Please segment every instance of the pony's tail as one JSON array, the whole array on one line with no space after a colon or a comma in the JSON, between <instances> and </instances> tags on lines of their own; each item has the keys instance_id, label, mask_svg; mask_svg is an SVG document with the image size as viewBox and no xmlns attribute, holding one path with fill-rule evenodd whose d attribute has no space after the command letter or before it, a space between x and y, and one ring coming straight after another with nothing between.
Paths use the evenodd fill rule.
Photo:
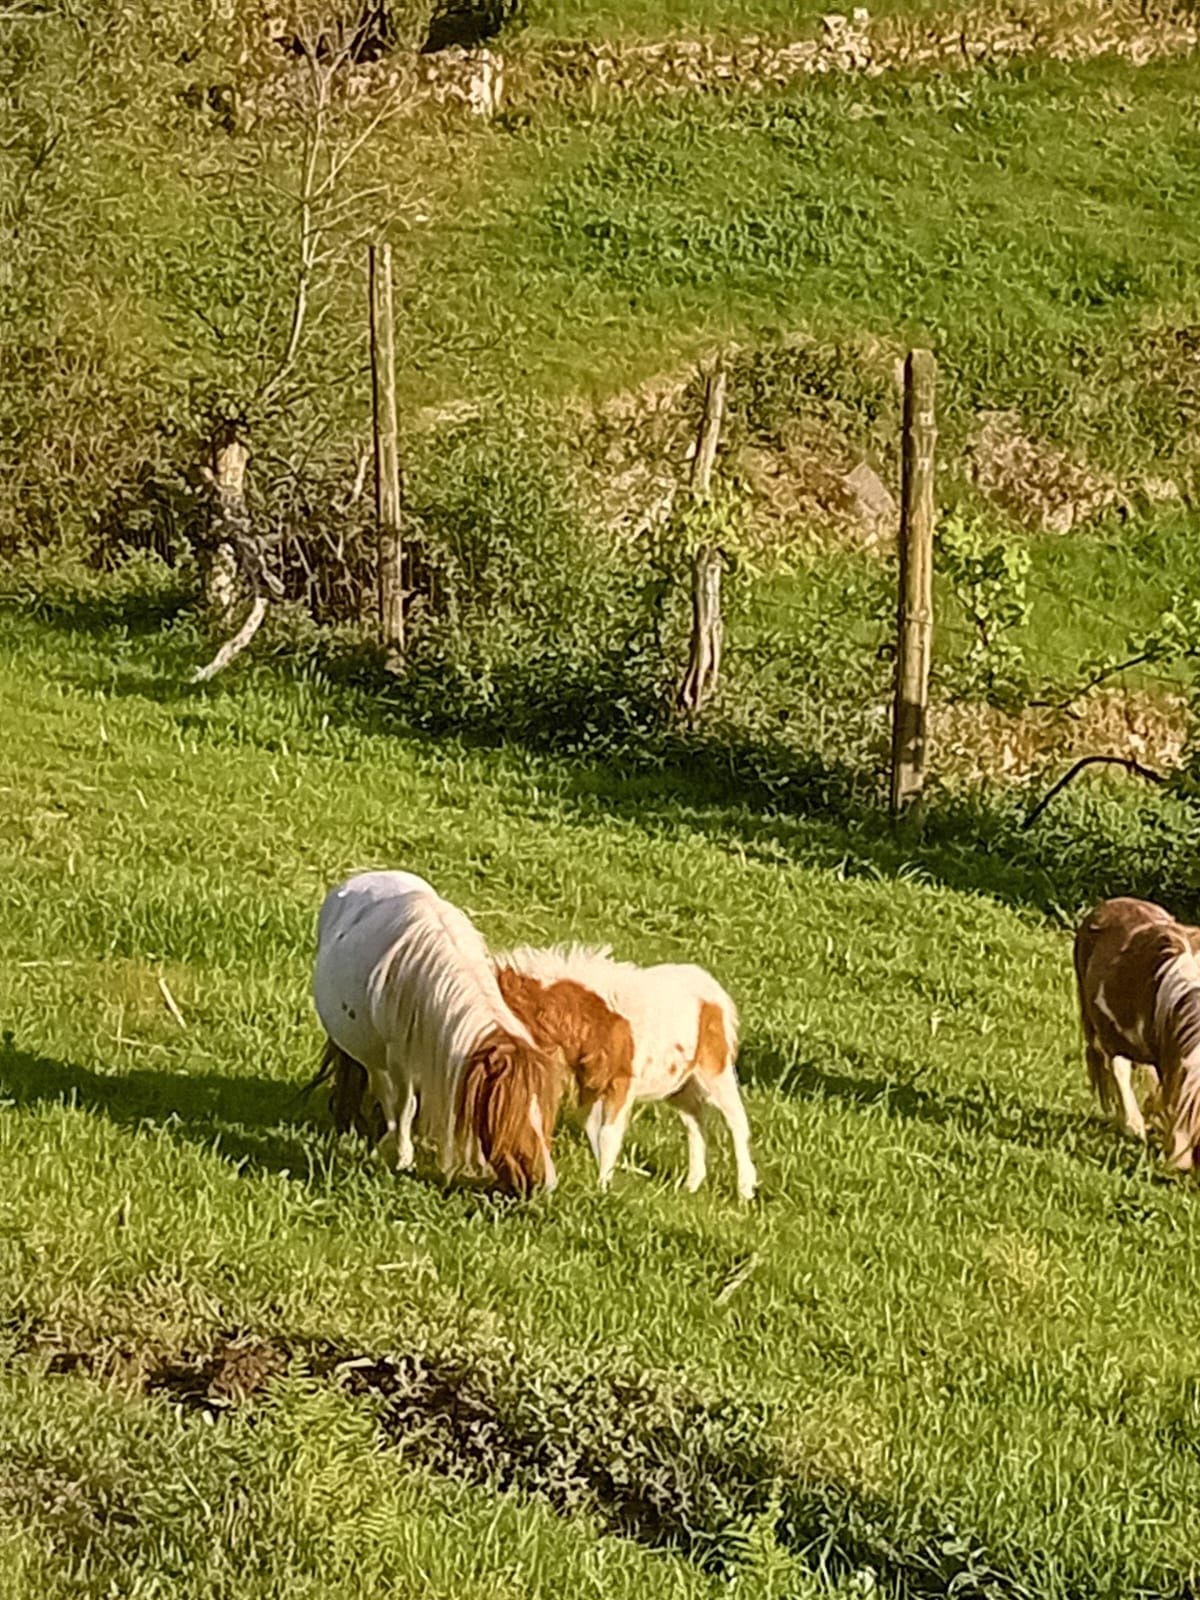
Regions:
<instances>
[{"instance_id":1,"label":"pony's tail","mask_svg":"<svg viewBox=\"0 0 1200 1600\"><path fill-rule=\"evenodd\" d=\"M337 1057L340 1053L332 1040L327 1037L318 1069L314 1076L296 1090L290 1101L292 1104L308 1099L317 1088L330 1080L333 1075Z\"/></svg>"},{"instance_id":2,"label":"pony's tail","mask_svg":"<svg viewBox=\"0 0 1200 1600\"><path fill-rule=\"evenodd\" d=\"M335 1130L340 1134L352 1131L366 1137L377 1131L371 1125L379 1119L372 1118L365 1104L368 1080L366 1070L327 1036L317 1073L298 1091L296 1098L306 1098L324 1083L331 1083L329 1110Z\"/></svg>"}]
</instances>

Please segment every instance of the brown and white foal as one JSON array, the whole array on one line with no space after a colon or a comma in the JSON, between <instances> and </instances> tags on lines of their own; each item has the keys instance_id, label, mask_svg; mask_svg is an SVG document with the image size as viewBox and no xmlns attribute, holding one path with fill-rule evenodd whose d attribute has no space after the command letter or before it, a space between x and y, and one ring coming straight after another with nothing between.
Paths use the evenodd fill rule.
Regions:
<instances>
[{"instance_id":1,"label":"brown and white foal","mask_svg":"<svg viewBox=\"0 0 1200 1600\"><path fill-rule=\"evenodd\" d=\"M704 1118L710 1105L724 1117L733 1141L739 1196L748 1201L756 1192L757 1176L750 1149L749 1127L737 1080L738 1016L733 1000L707 971L692 964L665 964L647 967L614 960L607 951L576 946L546 949L520 948L495 956L501 990L533 1034L575 1077L602 1190L611 1182L632 1111L638 1102L666 1100L682 1118L688 1138L688 1190L703 1184L708 1166Z\"/></svg>"},{"instance_id":2,"label":"brown and white foal","mask_svg":"<svg viewBox=\"0 0 1200 1600\"><path fill-rule=\"evenodd\" d=\"M1099 904L1080 926L1075 936L1074 956L1089 1078L1103 1108L1119 1112L1125 1128L1138 1139L1145 1139L1145 1119L1133 1089L1133 1070L1141 1064L1157 1075L1166 1156L1173 1167L1188 1171L1196 1163L1200 1132L1200 931L1177 922L1166 910L1148 901L1119 897Z\"/></svg>"}]
</instances>

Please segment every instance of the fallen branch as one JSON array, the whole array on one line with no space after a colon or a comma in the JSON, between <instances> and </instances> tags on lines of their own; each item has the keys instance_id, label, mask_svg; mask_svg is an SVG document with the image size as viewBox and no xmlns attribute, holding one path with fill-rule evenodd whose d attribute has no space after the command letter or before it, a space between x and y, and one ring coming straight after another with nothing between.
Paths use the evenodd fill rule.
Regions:
<instances>
[{"instance_id":1,"label":"fallen branch","mask_svg":"<svg viewBox=\"0 0 1200 1600\"><path fill-rule=\"evenodd\" d=\"M249 646L264 620L268 604L267 597L260 595L255 598L248 615L239 631L222 646L208 664L195 670L189 680L193 685L209 681L227 666Z\"/></svg>"},{"instance_id":2,"label":"fallen branch","mask_svg":"<svg viewBox=\"0 0 1200 1600\"><path fill-rule=\"evenodd\" d=\"M1053 799L1075 779L1086 768L1096 765L1114 765L1157 785L1165 785L1168 780L1165 775L1145 766L1131 758L1107 755L1093 755L1081 759L1060 779L1052 787L1026 818L1022 826L1022 831L1029 829L1047 808Z\"/></svg>"}]
</instances>

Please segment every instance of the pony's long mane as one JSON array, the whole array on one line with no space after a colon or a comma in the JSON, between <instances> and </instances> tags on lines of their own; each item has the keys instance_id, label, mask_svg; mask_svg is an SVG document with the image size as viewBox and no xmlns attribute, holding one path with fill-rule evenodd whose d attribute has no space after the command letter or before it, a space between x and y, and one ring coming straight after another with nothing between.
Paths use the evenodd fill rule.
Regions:
<instances>
[{"instance_id":1,"label":"pony's long mane","mask_svg":"<svg viewBox=\"0 0 1200 1600\"><path fill-rule=\"evenodd\" d=\"M420 895L416 906L406 905L404 921L373 976L370 991L372 1005L394 1050L433 1067L422 1087L422 1124L437 1136L456 1164L477 1171L481 1162L490 1165L503 1184L514 1162L528 1169L536 1163L530 1152L531 1129L516 1128L518 1106L527 1124L530 1096L550 1093L542 1080L553 1074L524 1025L503 999L488 950L479 932L462 912L436 895ZM544 1127L548 1141L553 1125L552 1118Z\"/></svg>"},{"instance_id":2,"label":"pony's long mane","mask_svg":"<svg viewBox=\"0 0 1200 1600\"><path fill-rule=\"evenodd\" d=\"M478 1044L466 1064L459 1083L458 1124L474 1144L480 1160L489 1167L502 1190L523 1195L545 1178L545 1153L556 1121L562 1081L542 1056L499 1030Z\"/></svg>"}]
</instances>

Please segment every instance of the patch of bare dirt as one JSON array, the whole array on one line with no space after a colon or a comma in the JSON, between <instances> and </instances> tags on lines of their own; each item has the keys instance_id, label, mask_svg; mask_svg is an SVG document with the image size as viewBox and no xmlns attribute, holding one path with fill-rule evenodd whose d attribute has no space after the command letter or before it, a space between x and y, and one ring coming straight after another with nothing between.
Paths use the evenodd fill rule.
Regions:
<instances>
[{"instance_id":1,"label":"patch of bare dirt","mask_svg":"<svg viewBox=\"0 0 1200 1600\"><path fill-rule=\"evenodd\" d=\"M753 361L766 353L729 349L730 395L719 457L719 476L740 481L747 493L751 536L770 549L801 536L869 549L893 544L899 520L899 385L890 375L896 352L868 343L829 351L812 346L815 361L828 360L843 394L874 385L882 398L873 426L865 428L851 405L797 389L782 412L778 394L768 404L773 414L768 427L757 417ZM590 517L599 528L615 533L640 531L669 513L677 491L687 480L701 403L696 367L655 378L576 415L580 488ZM942 470L947 479L964 478L1007 517L1034 533L1066 534L1084 529L1108 513L1181 500L1180 486L1164 473L1124 482L1061 445L1030 433L1015 410L980 411L962 449L945 457ZM1196 360L1194 379L1200 395L1200 355L1171 335L1176 361ZM767 354L783 357L803 344L798 338Z\"/></svg>"},{"instance_id":2,"label":"patch of bare dirt","mask_svg":"<svg viewBox=\"0 0 1200 1600\"><path fill-rule=\"evenodd\" d=\"M220 1343L212 1353L197 1359L190 1358L185 1351L178 1359L158 1362L149 1369L145 1386L148 1392L166 1393L183 1406L214 1409L226 1409L242 1405L261 1397L274 1380L286 1373L291 1359L289 1351L280 1343L258 1339L241 1340L234 1338Z\"/></svg>"},{"instance_id":3,"label":"patch of bare dirt","mask_svg":"<svg viewBox=\"0 0 1200 1600\"><path fill-rule=\"evenodd\" d=\"M1065 534L1128 501L1115 481L1072 456L1068 451L1047 441L1035 439L1024 430L1019 413L1008 411L981 412L978 425L967 446L966 457L970 474L978 490L1031 530Z\"/></svg>"},{"instance_id":4,"label":"patch of bare dirt","mask_svg":"<svg viewBox=\"0 0 1200 1600\"><path fill-rule=\"evenodd\" d=\"M797 423L774 449L761 445L744 445L734 456L734 466L750 490L752 523L765 542L775 543L801 528L829 535L844 543L870 548L894 540L899 512L896 496L874 465L829 426L812 421Z\"/></svg>"},{"instance_id":5,"label":"patch of bare dirt","mask_svg":"<svg viewBox=\"0 0 1200 1600\"><path fill-rule=\"evenodd\" d=\"M1180 764L1189 733L1188 703L1181 695L1112 690L1097 693L1069 708L1028 707L1014 714L979 703L933 705L930 712L931 766L945 781L975 783L993 779L1022 780L1089 755L1110 755L1133 760L1166 773Z\"/></svg>"},{"instance_id":6,"label":"patch of bare dirt","mask_svg":"<svg viewBox=\"0 0 1200 1600\"><path fill-rule=\"evenodd\" d=\"M157 1343L85 1345L52 1328L40 1325L28 1327L16 1342L16 1353L33 1359L50 1375L88 1377L148 1394L163 1393L187 1408L228 1409L260 1398L273 1381L287 1372L293 1353L284 1343L236 1333L221 1336L209 1351L167 1350Z\"/></svg>"},{"instance_id":7,"label":"patch of bare dirt","mask_svg":"<svg viewBox=\"0 0 1200 1600\"><path fill-rule=\"evenodd\" d=\"M828 537L840 543L868 548L894 539L898 515L898 469L873 440L858 435L838 404L803 395L783 416L776 400L769 425L759 413L754 364L758 352L726 347L730 377L726 419L718 455L718 476L741 484L747 494L750 535L768 549L800 536ZM696 367L658 376L576 415L579 484L589 516L598 527L613 533L638 533L669 515L677 491L688 481L702 401ZM819 358L860 367L890 390L892 354L873 343L859 351L820 351ZM796 338L775 355L806 346Z\"/></svg>"}]
</instances>

